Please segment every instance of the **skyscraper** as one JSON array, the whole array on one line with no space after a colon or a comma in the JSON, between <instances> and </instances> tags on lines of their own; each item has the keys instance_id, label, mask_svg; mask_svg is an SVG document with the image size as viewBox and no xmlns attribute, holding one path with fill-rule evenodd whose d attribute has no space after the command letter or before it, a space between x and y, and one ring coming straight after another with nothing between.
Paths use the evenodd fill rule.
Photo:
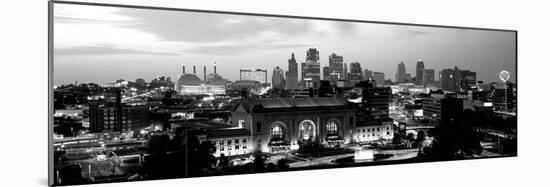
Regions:
<instances>
[{"instance_id":1,"label":"skyscraper","mask_svg":"<svg viewBox=\"0 0 550 187\"><path fill-rule=\"evenodd\" d=\"M424 78L423 74L424 68L424 64L422 60L420 59L419 59L416 65L416 83L414 84L419 85L423 85L423 78Z\"/></svg>"},{"instance_id":2,"label":"skyscraper","mask_svg":"<svg viewBox=\"0 0 550 187\"><path fill-rule=\"evenodd\" d=\"M257 81L263 84L267 84L267 70L258 69L256 70L245 70L241 69L240 72L240 80L248 80Z\"/></svg>"},{"instance_id":3,"label":"skyscraper","mask_svg":"<svg viewBox=\"0 0 550 187\"><path fill-rule=\"evenodd\" d=\"M348 75L349 77L348 72L347 63L343 63L343 78L341 79L346 80L350 79L349 78Z\"/></svg>"},{"instance_id":4,"label":"skyscraper","mask_svg":"<svg viewBox=\"0 0 550 187\"><path fill-rule=\"evenodd\" d=\"M361 103L363 104L358 110L358 114L357 120L363 123L370 121L375 120L386 118L389 116L389 104L391 101L391 88L387 87L378 87L371 81L360 81L356 86L362 88L362 96Z\"/></svg>"},{"instance_id":5,"label":"skyscraper","mask_svg":"<svg viewBox=\"0 0 550 187\"><path fill-rule=\"evenodd\" d=\"M290 89L292 90L297 88L298 80L298 65L295 58L294 53L292 53L291 57L292 58L288 60L288 70L286 73L286 83L285 85L286 89Z\"/></svg>"},{"instance_id":6,"label":"skyscraper","mask_svg":"<svg viewBox=\"0 0 550 187\"><path fill-rule=\"evenodd\" d=\"M424 86L433 85L435 81L435 73L434 69L424 69L423 74L422 72L423 76L422 81L423 79L422 85Z\"/></svg>"},{"instance_id":7,"label":"skyscraper","mask_svg":"<svg viewBox=\"0 0 550 187\"><path fill-rule=\"evenodd\" d=\"M398 67L396 77L396 81L399 83L405 82L407 74L406 72L405 65L403 62L400 62L398 65Z\"/></svg>"},{"instance_id":8,"label":"skyscraper","mask_svg":"<svg viewBox=\"0 0 550 187\"><path fill-rule=\"evenodd\" d=\"M329 66L324 66L323 69L323 75L322 80L330 80L330 70Z\"/></svg>"},{"instance_id":9,"label":"skyscraper","mask_svg":"<svg viewBox=\"0 0 550 187\"><path fill-rule=\"evenodd\" d=\"M359 62L355 61L355 62L350 63L350 73L349 80L359 81L362 80L362 71L363 73L361 66Z\"/></svg>"},{"instance_id":10,"label":"skyscraper","mask_svg":"<svg viewBox=\"0 0 550 187\"><path fill-rule=\"evenodd\" d=\"M302 67L303 65L302 73L303 71L303 76L302 80L311 80L313 84L312 83L311 87L318 88L321 74L320 69L319 55L319 51L315 48L310 48L306 53L306 59L305 63L303 63Z\"/></svg>"},{"instance_id":11,"label":"skyscraper","mask_svg":"<svg viewBox=\"0 0 550 187\"><path fill-rule=\"evenodd\" d=\"M272 80L272 86L273 88L284 89L285 87L284 71L278 66L273 69Z\"/></svg>"},{"instance_id":12,"label":"skyscraper","mask_svg":"<svg viewBox=\"0 0 550 187\"><path fill-rule=\"evenodd\" d=\"M373 71L371 71L367 69L365 69L364 72L364 80L369 80L373 79Z\"/></svg>"},{"instance_id":13,"label":"skyscraper","mask_svg":"<svg viewBox=\"0 0 550 187\"><path fill-rule=\"evenodd\" d=\"M343 67L343 56L338 56L337 54L333 53L329 56L329 67L330 79L332 82L336 82L337 81L344 78L343 73L344 72Z\"/></svg>"},{"instance_id":14,"label":"skyscraper","mask_svg":"<svg viewBox=\"0 0 550 187\"><path fill-rule=\"evenodd\" d=\"M376 86L378 86L379 87L384 85L385 83L385 77L384 73L380 72L373 72L372 79L376 82Z\"/></svg>"},{"instance_id":15,"label":"skyscraper","mask_svg":"<svg viewBox=\"0 0 550 187\"><path fill-rule=\"evenodd\" d=\"M460 70L456 67L453 69L444 69L440 71L440 76L441 88L446 91L454 91L458 90L459 86L459 84Z\"/></svg>"},{"instance_id":16,"label":"skyscraper","mask_svg":"<svg viewBox=\"0 0 550 187\"><path fill-rule=\"evenodd\" d=\"M476 73L468 70L461 70L456 67L453 69L445 69L440 72L440 76L441 86L443 90L457 92L463 92L468 90L468 89L476 84Z\"/></svg>"},{"instance_id":17,"label":"skyscraper","mask_svg":"<svg viewBox=\"0 0 550 187\"><path fill-rule=\"evenodd\" d=\"M203 81L207 81L207 79L206 76L207 78L206 66L204 66L203 69Z\"/></svg>"},{"instance_id":18,"label":"skyscraper","mask_svg":"<svg viewBox=\"0 0 550 187\"><path fill-rule=\"evenodd\" d=\"M473 72L469 70L461 70L460 73L460 81L459 79L460 85L460 91L465 91L476 85L476 72Z\"/></svg>"},{"instance_id":19,"label":"skyscraper","mask_svg":"<svg viewBox=\"0 0 550 187\"><path fill-rule=\"evenodd\" d=\"M305 77L305 74L306 64L307 63L303 62L301 64L301 70L300 68L301 72L301 77L299 78L303 81Z\"/></svg>"}]
</instances>

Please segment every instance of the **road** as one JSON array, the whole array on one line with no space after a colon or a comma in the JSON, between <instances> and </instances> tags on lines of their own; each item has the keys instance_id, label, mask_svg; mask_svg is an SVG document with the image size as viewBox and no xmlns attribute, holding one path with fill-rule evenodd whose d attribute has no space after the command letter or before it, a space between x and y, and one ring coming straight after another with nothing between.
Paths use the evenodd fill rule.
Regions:
<instances>
[{"instance_id":1,"label":"road","mask_svg":"<svg viewBox=\"0 0 550 187\"><path fill-rule=\"evenodd\" d=\"M294 162L289 164L289 167L293 168L306 167L320 165L337 165L332 161L339 159L355 156L355 153L348 153L346 154L336 155L316 158L308 159L299 157L302 161ZM392 157L380 160L378 161L384 161L401 160L413 158L418 156L418 149L404 149L400 150L376 150L375 154L392 154ZM298 156L292 155L294 158Z\"/></svg>"},{"instance_id":2,"label":"road","mask_svg":"<svg viewBox=\"0 0 550 187\"><path fill-rule=\"evenodd\" d=\"M336 155L324 157L309 159L304 159L307 161L299 161L288 164L290 165L288 166L292 168L297 167L305 167L319 165L327 165L336 164L331 161L336 160L342 158L353 156L354 156L355 153L347 153L349 154Z\"/></svg>"}]
</instances>

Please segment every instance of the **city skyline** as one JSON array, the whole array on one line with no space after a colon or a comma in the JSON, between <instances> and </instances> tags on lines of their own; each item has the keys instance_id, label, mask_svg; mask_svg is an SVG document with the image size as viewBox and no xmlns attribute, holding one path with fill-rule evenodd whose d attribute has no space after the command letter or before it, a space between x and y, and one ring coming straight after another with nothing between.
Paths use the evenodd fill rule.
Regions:
<instances>
[{"instance_id":1,"label":"city skyline","mask_svg":"<svg viewBox=\"0 0 550 187\"><path fill-rule=\"evenodd\" d=\"M482 30L356 22L335 21L183 11L164 9L128 8L69 5L64 2L49 2L56 7L50 13L49 27L54 36L49 38L54 46L50 71L53 75L53 88L49 95L49 185L67 185L183 178L366 166L507 157L517 157L517 84L507 81L510 77L515 80L516 31ZM501 80L504 84L489 84ZM428 175L420 180L431 180Z\"/></svg>"},{"instance_id":2,"label":"city skyline","mask_svg":"<svg viewBox=\"0 0 550 187\"><path fill-rule=\"evenodd\" d=\"M239 69L272 69L278 66L288 72L288 59L291 53L295 54L297 63L305 63L306 51L311 47L316 47L319 51L320 67L329 66L329 56L333 53L343 56L343 63L359 62L362 68L387 74L387 78L395 80L392 75L396 74L396 63L404 62L412 77L416 76L414 68L418 59L422 59L427 69L434 69L436 74L443 69L456 67L478 72L478 80L489 82L498 82L498 73L502 70L508 70L512 75L510 81L515 83L515 32L504 32L412 26L297 19L220 14L214 14L105 7L70 5L55 5L54 20L55 35L54 50L54 84L67 84L77 82L108 83L118 79L132 80L143 78L148 81L159 76L170 76L174 81L181 73L181 65L192 66L207 66L208 73L212 73L213 65L216 61L219 75L229 80L234 81L239 79ZM268 77L272 77L272 72L268 71ZM102 37L94 37L98 32ZM96 76L100 71L103 76Z\"/></svg>"}]
</instances>

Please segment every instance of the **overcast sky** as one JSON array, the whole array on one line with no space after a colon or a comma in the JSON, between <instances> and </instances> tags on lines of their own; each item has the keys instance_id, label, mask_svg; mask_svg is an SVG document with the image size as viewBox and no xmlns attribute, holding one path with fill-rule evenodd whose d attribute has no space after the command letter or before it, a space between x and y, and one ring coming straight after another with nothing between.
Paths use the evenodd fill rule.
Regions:
<instances>
[{"instance_id":1,"label":"overcast sky","mask_svg":"<svg viewBox=\"0 0 550 187\"><path fill-rule=\"evenodd\" d=\"M278 66L287 71L291 53L295 53L298 63L304 62L307 48L316 47L320 52L321 67L328 65L328 56L333 52L344 57L344 62L360 61L362 68L385 73L386 79L395 80L398 62L404 61L407 70L414 78L417 59L423 59L426 69L435 69L436 73L442 69L456 67L477 72L477 79L487 82L498 81L498 71L507 70L511 73L511 81L516 79L515 58L515 33L490 31L378 24L296 19L174 11L59 4L54 5L54 84L78 83L110 83L118 79L133 80L143 78L148 81L159 76L170 76L173 80L182 73L181 66L186 64L186 71L191 73L193 64L197 66L198 75L202 78L202 66L207 65L208 74L212 72L213 62L217 63L218 74L232 81L239 80L239 69L267 69L269 80L274 67Z\"/></svg>"}]
</instances>

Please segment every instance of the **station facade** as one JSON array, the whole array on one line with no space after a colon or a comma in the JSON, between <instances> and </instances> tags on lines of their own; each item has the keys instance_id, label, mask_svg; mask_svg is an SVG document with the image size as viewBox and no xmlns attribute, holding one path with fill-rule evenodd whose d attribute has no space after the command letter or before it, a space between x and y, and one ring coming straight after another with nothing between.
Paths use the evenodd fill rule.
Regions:
<instances>
[{"instance_id":1,"label":"station facade","mask_svg":"<svg viewBox=\"0 0 550 187\"><path fill-rule=\"evenodd\" d=\"M245 102L239 103L232 111L232 124L244 128L249 129L251 133L253 151L259 150L263 152L282 152L299 148L300 145L309 142L319 143L329 147L338 146L345 143L349 143L352 139L353 134L352 130L355 126L356 121L355 117L356 111L356 107L343 98L331 97L316 97L311 98L266 98L250 99Z\"/></svg>"}]
</instances>

